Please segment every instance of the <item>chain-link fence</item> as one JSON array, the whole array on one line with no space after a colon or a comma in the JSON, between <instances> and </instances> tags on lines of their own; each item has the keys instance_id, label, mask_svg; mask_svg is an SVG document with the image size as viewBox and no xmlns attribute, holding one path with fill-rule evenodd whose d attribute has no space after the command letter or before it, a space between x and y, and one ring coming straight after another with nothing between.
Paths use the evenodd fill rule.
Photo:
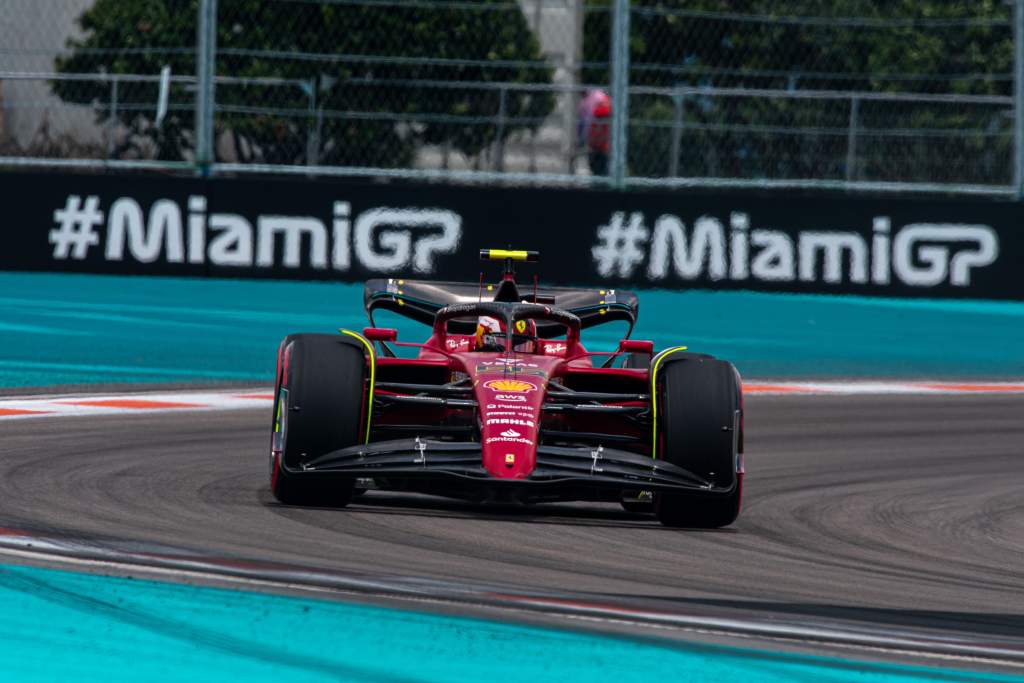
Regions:
<instances>
[{"instance_id":1,"label":"chain-link fence","mask_svg":"<svg viewBox=\"0 0 1024 683\"><path fill-rule=\"evenodd\" d=\"M0 28L0 165L74 165L92 168L109 159L128 166L187 167L190 159L166 148L172 136L191 136L196 85L195 30L173 42L149 36L144 21L119 26L117 39L110 41L111 27L125 18L128 3L95 19L88 14L95 9L93 0L5 0ZM118 3L101 2L94 4L111 6Z\"/></svg>"},{"instance_id":2,"label":"chain-link fence","mask_svg":"<svg viewBox=\"0 0 1024 683\"><path fill-rule=\"evenodd\" d=\"M571 174L576 93L580 90L581 25L573 3L494 1L349 0L321 1L285 0L219 0L217 20L217 72L223 75L273 77L280 81L217 83L214 130L218 131L217 159L235 165L287 165L358 169Z\"/></svg>"},{"instance_id":3,"label":"chain-link fence","mask_svg":"<svg viewBox=\"0 0 1024 683\"><path fill-rule=\"evenodd\" d=\"M720 11L721 2L656 3L634 2L631 12L630 131L629 171L648 182L770 181L833 184L897 182L957 186L1011 186L1014 180L1013 7L1001 2L930 0L901 3L858 0L769 2L753 0L743 14Z\"/></svg>"},{"instance_id":4,"label":"chain-link fence","mask_svg":"<svg viewBox=\"0 0 1024 683\"><path fill-rule=\"evenodd\" d=\"M6 0L0 31L0 165L142 166L214 173L280 172L639 186L815 187L958 191L1016 195L1021 183L1022 127L1015 74L1022 72L1019 2L931 0L898 3L858 0L725 3L718 1L609 0Z\"/></svg>"}]
</instances>

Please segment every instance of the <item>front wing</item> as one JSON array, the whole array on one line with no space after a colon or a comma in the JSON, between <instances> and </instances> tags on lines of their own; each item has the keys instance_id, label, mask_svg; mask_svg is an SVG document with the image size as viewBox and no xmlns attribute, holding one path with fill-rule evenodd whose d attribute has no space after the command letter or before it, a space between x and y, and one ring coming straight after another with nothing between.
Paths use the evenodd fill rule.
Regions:
<instances>
[{"instance_id":1,"label":"front wing","mask_svg":"<svg viewBox=\"0 0 1024 683\"><path fill-rule=\"evenodd\" d=\"M626 451L600 447L566 447L539 445L536 451L536 467L526 479L498 479L487 472L481 462L481 447L479 443L432 440L417 438L384 441L337 450L315 458L305 465L302 471L312 474L329 472L365 478L446 478L478 483L484 486L564 486L673 492L700 492L708 494L728 494L734 489L736 482L727 487L720 487L685 469L664 461Z\"/></svg>"}]
</instances>

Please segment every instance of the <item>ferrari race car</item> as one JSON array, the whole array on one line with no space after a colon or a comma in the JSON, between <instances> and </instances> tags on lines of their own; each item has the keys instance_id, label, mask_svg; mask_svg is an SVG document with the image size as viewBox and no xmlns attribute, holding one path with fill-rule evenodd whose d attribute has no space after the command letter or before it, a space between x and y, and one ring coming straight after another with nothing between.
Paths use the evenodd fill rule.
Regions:
<instances>
[{"instance_id":1,"label":"ferrari race car","mask_svg":"<svg viewBox=\"0 0 1024 683\"><path fill-rule=\"evenodd\" d=\"M709 528L732 524L740 509L743 468L743 409L740 378L733 364L675 346L655 354L652 342L629 339L639 313L636 294L617 290L531 287L523 292L514 275L516 261L537 261L536 251L482 250L481 258L505 262L499 284L434 282L374 278L365 284L364 302L371 326L358 332L341 329L340 334L293 334L279 346L272 434L270 486L274 496L284 504L342 506L368 488L426 493L480 502L610 501L633 511L650 511L667 526ZM431 335L421 344L397 342L397 330L375 327L374 313L385 309L431 326ZM614 352L588 352L581 340L581 330L617 319L629 328Z\"/></svg>"}]
</instances>

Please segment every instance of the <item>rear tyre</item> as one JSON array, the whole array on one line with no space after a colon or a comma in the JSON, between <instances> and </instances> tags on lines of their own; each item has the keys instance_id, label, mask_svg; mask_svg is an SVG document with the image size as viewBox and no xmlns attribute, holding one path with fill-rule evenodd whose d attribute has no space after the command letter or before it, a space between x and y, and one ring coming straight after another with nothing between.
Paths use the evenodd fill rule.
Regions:
<instances>
[{"instance_id":1,"label":"rear tyre","mask_svg":"<svg viewBox=\"0 0 1024 683\"><path fill-rule=\"evenodd\" d=\"M320 455L360 443L364 434L364 395L367 364L363 351L344 337L324 334L298 334L287 337L280 347L272 430L271 491L277 500L290 505L343 507L349 503L354 493L354 478L332 473L302 472L302 466Z\"/></svg>"},{"instance_id":2,"label":"rear tyre","mask_svg":"<svg viewBox=\"0 0 1024 683\"><path fill-rule=\"evenodd\" d=\"M699 528L718 528L731 524L739 514L741 498L741 482L737 449L742 443L742 435L735 432L742 428L739 375L730 363L696 354L686 354L686 358L674 358L661 369L658 378L658 457L683 468L713 483L715 487L732 487L728 493L672 493L654 492L654 512L665 526Z\"/></svg>"}]
</instances>

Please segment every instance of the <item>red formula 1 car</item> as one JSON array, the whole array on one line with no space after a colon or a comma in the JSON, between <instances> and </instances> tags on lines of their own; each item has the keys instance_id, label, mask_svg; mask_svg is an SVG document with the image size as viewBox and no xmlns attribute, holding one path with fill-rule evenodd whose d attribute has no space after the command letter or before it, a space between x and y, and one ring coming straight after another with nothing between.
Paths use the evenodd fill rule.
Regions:
<instances>
[{"instance_id":1,"label":"red formula 1 car","mask_svg":"<svg viewBox=\"0 0 1024 683\"><path fill-rule=\"evenodd\" d=\"M366 487L427 493L475 501L532 502L585 500L621 502L628 511L652 511L663 524L684 527L720 527L732 523L739 513L743 467L743 409L739 375L732 364L676 346L655 354L652 341L629 340L638 312L638 298L630 292L563 288L519 289L514 276L514 262L536 260L536 252L483 250L482 258L505 261L504 274L497 285L377 279L366 282L365 305L371 325L360 333L290 335L279 345L271 453L271 490L285 504L343 506ZM423 344L398 343L396 330L372 327L377 310L389 310L432 326L432 333ZM616 352L587 352L581 341L581 330L613 320L625 321L629 327ZM397 358L396 348L415 347L415 358Z\"/></svg>"}]
</instances>

